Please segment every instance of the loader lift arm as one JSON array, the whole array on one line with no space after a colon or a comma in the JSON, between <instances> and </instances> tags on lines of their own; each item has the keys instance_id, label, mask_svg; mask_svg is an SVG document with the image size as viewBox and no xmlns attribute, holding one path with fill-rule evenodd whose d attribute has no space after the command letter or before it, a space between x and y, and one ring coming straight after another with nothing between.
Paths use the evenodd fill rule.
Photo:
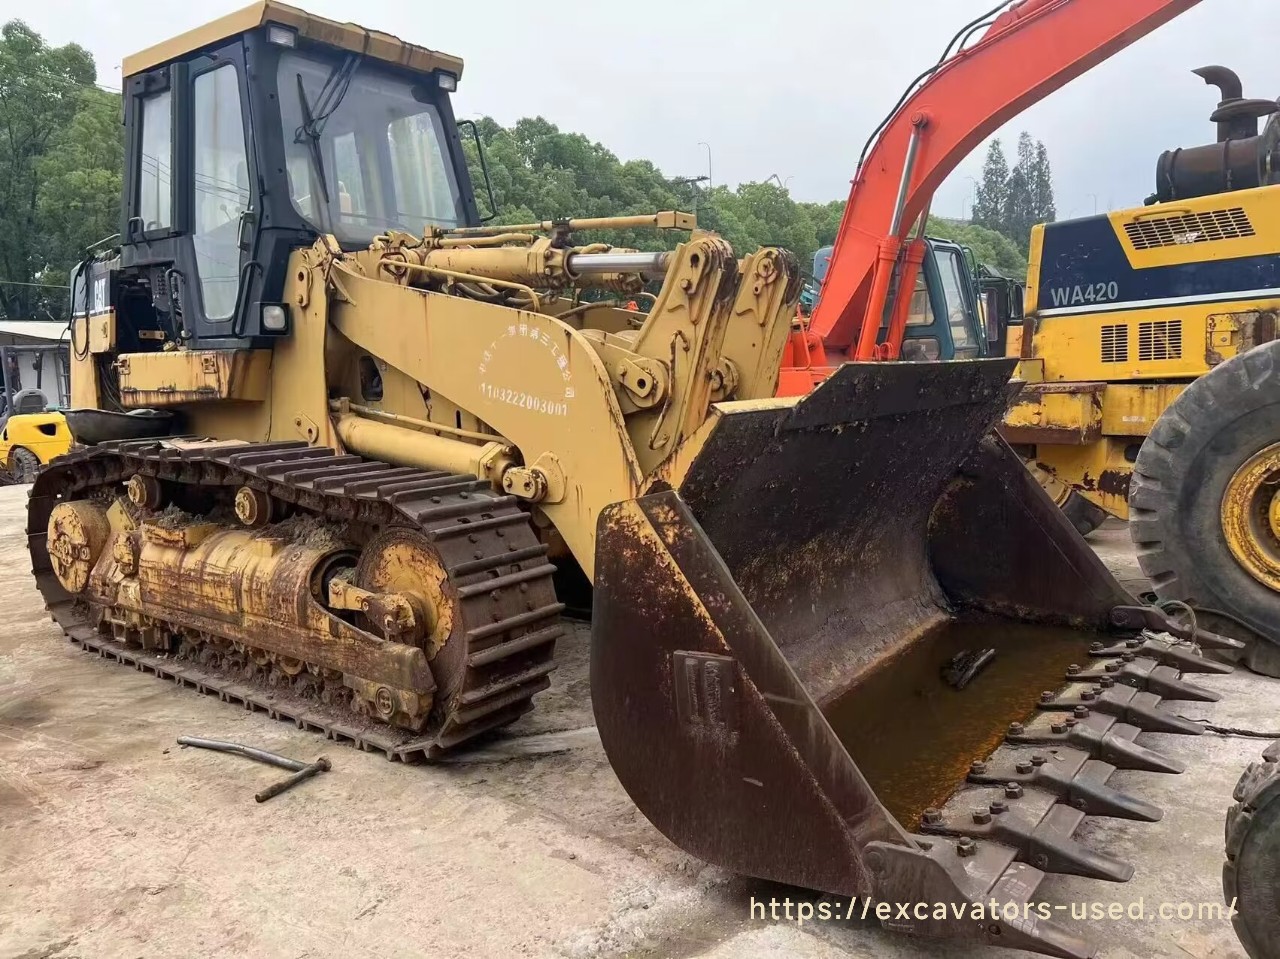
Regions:
<instances>
[{"instance_id":1,"label":"loader lift arm","mask_svg":"<svg viewBox=\"0 0 1280 959\"><path fill-rule=\"evenodd\" d=\"M907 242L915 223L927 215L934 193L954 168L986 138L1022 111L1193 6L1200 0L1022 0L994 16L981 40L943 60L925 74L917 89L900 103L859 163L840 225L822 295L810 325L810 342L820 340L824 349L812 358L831 368L848 359L865 360L898 358L909 297L896 302L893 289L912 289L924 250L921 242ZM889 310L893 310L884 344L877 343Z\"/></svg>"}]
</instances>

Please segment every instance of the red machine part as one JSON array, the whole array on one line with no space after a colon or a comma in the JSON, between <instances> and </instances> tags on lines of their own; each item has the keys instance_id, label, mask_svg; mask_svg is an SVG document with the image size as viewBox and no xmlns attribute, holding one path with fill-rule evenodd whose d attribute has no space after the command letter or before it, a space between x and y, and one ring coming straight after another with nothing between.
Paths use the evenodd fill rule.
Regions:
<instances>
[{"instance_id":1,"label":"red machine part","mask_svg":"<svg viewBox=\"0 0 1280 959\"><path fill-rule=\"evenodd\" d=\"M926 217L935 191L962 160L985 139L1025 109L1195 5L1200 0L1022 0L995 17L979 42L940 62L894 112L861 163L854 178L819 302L807 328L794 331L784 357L778 395L804 395L847 360L887 360L899 357L911 297L895 295L895 290L912 290L925 252L923 240L910 237L916 223ZM884 342L878 340L891 303L892 309Z\"/></svg>"}]
</instances>

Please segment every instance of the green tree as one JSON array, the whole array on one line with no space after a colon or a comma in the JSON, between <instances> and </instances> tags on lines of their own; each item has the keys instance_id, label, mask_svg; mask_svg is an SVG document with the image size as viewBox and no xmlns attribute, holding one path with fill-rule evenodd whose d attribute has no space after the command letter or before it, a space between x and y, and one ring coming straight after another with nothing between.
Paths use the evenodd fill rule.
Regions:
<instances>
[{"instance_id":1,"label":"green tree","mask_svg":"<svg viewBox=\"0 0 1280 959\"><path fill-rule=\"evenodd\" d=\"M994 139L990 144L984 164L982 179L976 190L971 219L973 223L994 230L1004 229L1009 183L1009 168L1000 139Z\"/></svg>"},{"instance_id":2,"label":"green tree","mask_svg":"<svg viewBox=\"0 0 1280 959\"><path fill-rule=\"evenodd\" d=\"M765 245L782 245L794 251L807 271L818 246L833 241L844 203L801 204L794 201L787 190L771 182L741 184L735 188L720 186L708 190L668 177L648 160L621 161L610 150L580 134L565 133L544 118L524 118L508 129L487 117L477 123L499 210L498 222L515 223L569 217L600 217L647 213L668 209L691 210L696 205L700 227L717 231L740 253ZM679 240L679 235L644 229L586 232L578 239L641 249L667 249ZM472 178L479 188L484 178L474 146L467 146Z\"/></svg>"},{"instance_id":3,"label":"green tree","mask_svg":"<svg viewBox=\"0 0 1280 959\"><path fill-rule=\"evenodd\" d=\"M973 223L997 231L1014 242L1025 259L1029 246L1031 228L1038 223L1052 222L1056 217L1050 162L1043 142L1036 141L1025 131L1019 135L1016 162L1010 171L999 140L992 141L985 161L982 182L977 191L972 218Z\"/></svg>"},{"instance_id":4,"label":"green tree","mask_svg":"<svg viewBox=\"0 0 1280 959\"><path fill-rule=\"evenodd\" d=\"M834 244L847 202L843 200L835 200L824 204L816 203L807 203L801 204L808 212L817 232L817 241L820 247Z\"/></svg>"},{"instance_id":5,"label":"green tree","mask_svg":"<svg viewBox=\"0 0 1280 959\"><path fill-rule=\"evenodd\" d=\"M1032 204L1036 223L1048 223L1056 220L1056 207L1052 179L1052 173L1047 151L1043 142L1037 141L1030 177Z\"/></svg>"},{"instance_id":6,"label":"green tree","mask_svg":"<svg viewBox=\"0 0 1280 959\"><path fill-rule=\"evenodd\" d=\"M71 122L52 137L49 149L37 164L37 216L44 259L48 265L39 275L50 284L67 282L67 272L89 247L116 233L119 228L123 161L123 140L120 119L121 102L117 95L91 87L80 98L78 109Z\"/></svg>"},{"instance_id":7,"label":"green tree","mask_svg":"<svg viewBox=\"0 0 1280 959\"><path fill-rule=\"evenodd\" d=\"M928 234L933 237L952 240L972 250L978 262L997 268L1000 272L1012 277L1025 277L1027 269L1027 258L1012 240L1000 233L980 225L935 217L931 217L928 224Z\"/></svg>"},{"instance_id":8,"label":"green tree","mask_svg":"<svg viewBox=\"0 0 1280 959\"><path fill-rule=\"evenodd\" d=\"M1030 232L1037 219L1032 183L1036 156L1035 143L1027 131L1020 134L1018 145L1018 160L1009 176L1007 188L1005 213L1001 232L1015 242L1023 252L1029 250Z\"/></svg>"},{"instance_id":9,"label":"green tree","mask_svg":"<svg viewBox=\"0 0 1280 959\"><path fill-rule=\"evenodd\" d=\"M49 202L42 203L42 164L57 144L66 145L67 130L73 126L90 98L95 96L96 67L89 52L76 44L53 48L25 24L14 19L0 28L0 282L0 315L27 318L49 303L63 303L66 295L24 284L39 283L38 277L56 275L60 284L78 256L47 231L41 210L49 211L54 202L48 191L43 191ZM61 203L73 199L64 195L56 200Z\"/></svg>"}]
</instances>

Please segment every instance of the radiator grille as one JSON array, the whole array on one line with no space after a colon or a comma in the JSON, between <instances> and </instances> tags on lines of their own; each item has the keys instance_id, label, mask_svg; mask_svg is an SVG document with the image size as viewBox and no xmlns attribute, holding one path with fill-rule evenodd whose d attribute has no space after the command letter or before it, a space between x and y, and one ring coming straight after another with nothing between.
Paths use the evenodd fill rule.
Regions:
<instances>
[{"instance_id":1,"label":"radiator grille","mask_svg":"<svg viewBox=\"0 0 1280 959\"><path fill-rule=\"evenodd\" d=\"M1144 218L1126 223L1124 228L1135 249L1140 251L1171 246L1210 242L1256 236L1255 231L1246 212L1240 207L1198 213L1176 214L1168 216Z\"/></svg>"},{"instance_id":2,"label":"radiator grille","mask_svg":"<svg viewBox=\"0 0 1280 959\"><path fill-rule=\"evenodd\" d=\"M1106 363L1120 363L1127 362L1129 358L1128 335L1128 326L1124 324L1113 324L1101 326L1101 362Z\"/></svg>"},{"instance_id":3,"label":"radiator grille","mask_svg":"<svg viewBox=\"0 0 1280 959\"><path fill-rule=\"evenodd\" d=\"M1139 323L1139 362L1180 359L1182 355L1182 320L1158 320Z\"/></svg>"}]
</instances>

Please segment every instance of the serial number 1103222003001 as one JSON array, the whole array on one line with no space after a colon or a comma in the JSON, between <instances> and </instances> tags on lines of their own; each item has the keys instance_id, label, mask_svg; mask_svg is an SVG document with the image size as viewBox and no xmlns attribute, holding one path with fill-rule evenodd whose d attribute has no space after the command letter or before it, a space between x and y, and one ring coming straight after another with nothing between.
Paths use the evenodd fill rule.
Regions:
<instances>
[{"instance_id":1,"label":"serial number 1103222003001","mask_svg":"<svg viewBox=\"0 0 1280 959\"><path fill-rule=\"evenodd\" d=\"M558 416L567 416L569 409L568 403L563 400L539 397L523 391L481 383L480 387L481 393L488 399L534 412Z\"/></svg>"}]
</instances>

